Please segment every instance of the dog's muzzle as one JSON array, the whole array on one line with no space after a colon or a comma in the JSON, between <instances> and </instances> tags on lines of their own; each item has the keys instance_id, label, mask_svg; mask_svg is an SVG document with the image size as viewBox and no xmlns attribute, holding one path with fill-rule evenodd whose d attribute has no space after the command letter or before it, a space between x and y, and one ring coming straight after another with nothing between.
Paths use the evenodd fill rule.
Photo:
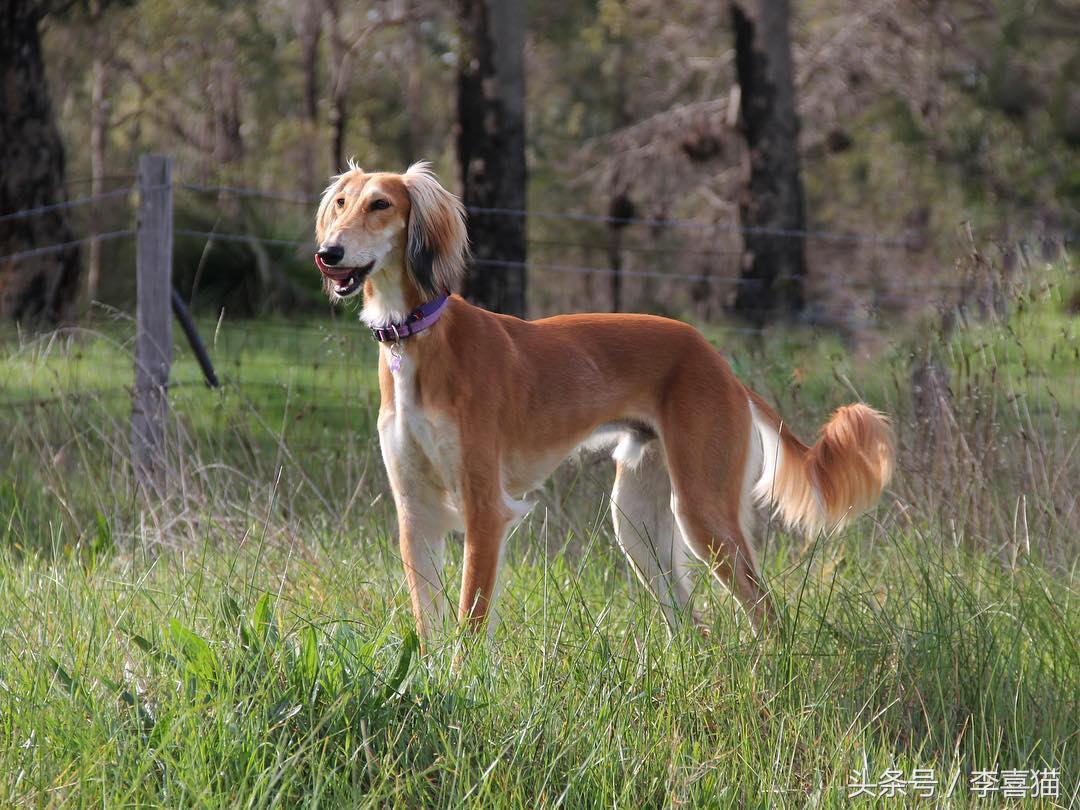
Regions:
<instances>
[{"instance_id":1,"label":"dog's muzzle","mask_svg":"<svg viewBox=\"0 0 1080 810\"><path fill-rule=\"evenodd\" d=\"M374 261L359 267L348 267L328 266L319 255L315 255L315 264L324 277L330 280L333 285L333 292L338 296L343 298L351 295L357 291L374 267Z\"/></svg>"}]
</instances>

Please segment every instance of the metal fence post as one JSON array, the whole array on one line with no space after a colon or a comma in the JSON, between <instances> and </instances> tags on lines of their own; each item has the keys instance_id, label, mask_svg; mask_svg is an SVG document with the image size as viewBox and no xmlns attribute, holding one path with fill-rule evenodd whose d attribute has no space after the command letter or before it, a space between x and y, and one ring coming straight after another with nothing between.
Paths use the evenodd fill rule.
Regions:
<instances>
[{"instance_id":1,"label":"metal fence post","mask_svg":"<svg viewBox=\"0 0 1080 810\"><path fill-rule=\"evenodd\" d=\"M171 310L173 225L171 158L157 155L142 155L138 167L139 203L137 230L137 290L135 372L131 431L132 463L140 486L161 489L165 482L165 440L168 409L167 390L172 357L172 314Z\"/></svg>"}]
</instances>

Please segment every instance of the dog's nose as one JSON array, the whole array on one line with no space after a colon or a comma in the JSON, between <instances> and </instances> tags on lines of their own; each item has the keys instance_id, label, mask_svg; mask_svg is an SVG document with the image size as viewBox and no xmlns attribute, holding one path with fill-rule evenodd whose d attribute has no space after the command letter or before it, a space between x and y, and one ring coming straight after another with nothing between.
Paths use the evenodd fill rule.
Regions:
<instances>
[{"instance_id":1,"label":"dog's nose","mask_svg":"<svg viewBox=\"0 0 1080 810\"><path fill-rule=\"evenodd\" d=\"M345 252L344 248L340 245L328 245L321 248L317 253L318 257L328 266L336 265L344 258Z\"/></svg>"}]
</instances>

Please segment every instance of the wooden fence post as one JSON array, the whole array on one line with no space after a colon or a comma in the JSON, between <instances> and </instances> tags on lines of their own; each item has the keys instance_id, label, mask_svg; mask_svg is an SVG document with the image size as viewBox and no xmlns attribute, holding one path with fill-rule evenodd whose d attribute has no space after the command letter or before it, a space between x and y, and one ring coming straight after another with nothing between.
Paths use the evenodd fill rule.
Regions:
<instances>
[{"instance_id":1,"label":"wooden fence post","mask_svg":"<svg viewBox=\"0 0 1080 810\"><path fill-rule=\"evenodd\" d=\"M165 481L165 440L168 409L167 390L172 358L172 278L173 214L170 157L143 154L138 162L139 204L137 231L137 290L135 372L131 432L133 466L139 483L145 488L163 489Z\"/></svg>"}]
</instances>

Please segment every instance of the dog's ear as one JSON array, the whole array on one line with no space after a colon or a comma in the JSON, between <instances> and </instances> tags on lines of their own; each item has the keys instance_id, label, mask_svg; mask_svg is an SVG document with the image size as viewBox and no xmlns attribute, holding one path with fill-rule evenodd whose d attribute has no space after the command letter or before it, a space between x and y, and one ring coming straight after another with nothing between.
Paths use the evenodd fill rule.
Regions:
<instances>
[{"instance_id":1,"label":"dog's ear","mask_svg":"<svg viewBox=\"0 0 1080 810\"><path fill-rule=\"evenodd\" d=\"M463 275L468 251L468 242L464 209L459 199L442 187L427 162L420 162L412 165L402 177L411 205L408 227L406 254L408 270L414 282L425 296L433 296L455 290Z\"/></svg>"}]
</instances>

